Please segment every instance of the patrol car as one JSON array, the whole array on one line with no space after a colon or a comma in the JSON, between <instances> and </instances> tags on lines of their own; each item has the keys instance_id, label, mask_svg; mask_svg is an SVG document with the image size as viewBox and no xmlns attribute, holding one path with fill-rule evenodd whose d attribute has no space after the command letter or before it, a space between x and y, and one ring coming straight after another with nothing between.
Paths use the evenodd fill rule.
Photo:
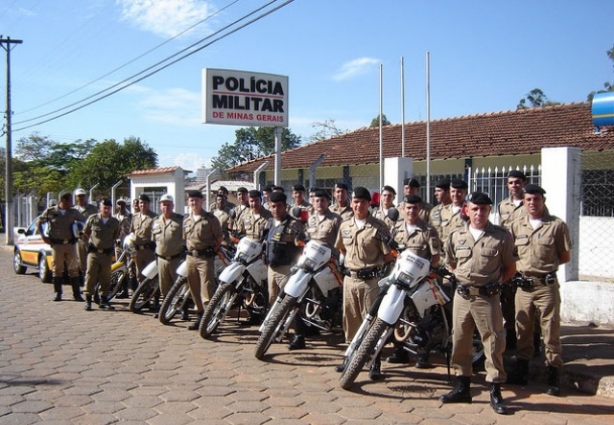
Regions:
<instances>
[{"instance_id":1,"label":"patrol car","mask_svg":"<svg viewBox=\"0 0 614 425\"><path fill-rule=\"evenodd\" d=\"M15 233L14 238L15 244L13 266L16 274L25 274L28 268L33 268L38 270L39 279L44 283L48 283L52 281L52 255L50 246L43 241L42 236L39 232L36 223L35 219L28 228L19 227L15 228Z\"/></svg>"}]
</instances>

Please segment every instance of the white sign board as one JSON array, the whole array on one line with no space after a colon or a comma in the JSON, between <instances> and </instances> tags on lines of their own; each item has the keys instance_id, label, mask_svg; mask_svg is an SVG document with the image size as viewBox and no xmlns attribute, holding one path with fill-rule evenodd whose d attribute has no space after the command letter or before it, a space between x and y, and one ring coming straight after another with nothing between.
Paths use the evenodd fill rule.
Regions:
<instances>
[{"instance_id":1,"label":"white sign board","mask_svg":"<svg viewBox=\"0 0 614 425\"><path fill-rule=\"evenodd\" d=\"M288 77L279 75L267 74L244 71L228 70L205 68L202 72L203 95L202 116L202 121L206 123L227 125L250 126L288 127Z\"/></svg>"}]
</instances>

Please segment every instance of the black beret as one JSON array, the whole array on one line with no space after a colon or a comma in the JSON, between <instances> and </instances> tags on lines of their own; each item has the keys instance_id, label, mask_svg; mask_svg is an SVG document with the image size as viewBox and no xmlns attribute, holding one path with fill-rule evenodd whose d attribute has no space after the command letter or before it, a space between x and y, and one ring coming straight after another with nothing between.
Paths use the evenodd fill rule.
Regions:
<instances>
[{"instance_id":1,"label":"black beret","mask_svg":"<svg viewBox=\"0 0 614 425\"><path fill-rule=\"evenodd\" d=\"M369 190L363 187L355 187L354 190L352 194L352 198L361 199L368 200L366 201L371 201L371 196Z\"/></svg>"},{"instance_id":2,"label":"black beret","mask_svg":"<svg viewBox=\"0 0 614 425\"><path fill-rule=\"evenodd\" d=\"M445 190L449 190L450 188L450 180L446 178L437 182L435 185L436 188L440 188Z\"/></svg>"},{"instance_id":3,"label":"black beret","mask_svg":"<svg viewBox=\"0 0 614 425\"><path fill-rule=\"evenodd\" d=\"M535 184L527 184L524 189L525 193L532 194L536 194L538 193L542 195L542 197L546 193L544 189L539 186Z\"/></svg>"},{"instance_id":4,"label":"black beret","mask_svg":"<svg viewBox=\"0 0 614 425\"><path fill-rule=\"evenodd\" d=\"M125 200L121 199L120 199L116 201L116 204L119 205L124 205L125 207L126 203Z\"/></svg>"},{"instance_id":5,"label":"black beret","mask_svg":"<svg viewBox=\"0 0 614 425\"><path fill-rule=\"evenodd\" d=\"M110 207L113 205L111 199L105 198L101 201L102 205Z\"/></svg>"},{"instance_id":6,"label":"black beret","mask_svg":"<svg viewBox=\"0 0 614 425\"><path fill-rule=\"evenodd\" d=\"M396 192L393 187L389 186L390 185L385 185L382 189L382 194L385 191L392 192L395 196L396 194Z\"/></svg>"},{"instance_id":7,"label":"black beret","mask_svg":"<svg viewBox=\"0 0 614 425\"><path fill-rule=\"evenodd\" d=\"M335 188L346 189L344 190L349 190L347 185L345 183L339 182L335 184Z\"/></svg>"},{"instance_id":8,"label":"black beret","mask_svg":"<svg viewBox=\"0 0 614 425\"><path fill-rule=\"evenodd\" d=\"M237 190L238 193L248 193L248 190L244 187L239 187Z\"/></svg>"},{"instance_id":9,"label":"black beret","mask_svg":"<svg viewBox=\"0 0 614 425\"><path fill-rule=\"evenodd\" d=\"M527 180L526 175L522 172L518 170L513 170L509 172L508 177L509 178L519 178L524 181L526 181Z\"/></svg>"},{"instance_id":10,"label":"black beret","mask_svg":"<svg viewBox=\"0 0 614 425\"><path fill-rule=\"evenodd\" d=\"M321 189L315 189L314 193L314 197L323 197L328 199L329 201L330 199L330 195L325 190Z\"/></svg>"},{"instance_id":11,"label":"black beret","mask_svg":"<svg viewBox=\"0 0 614 425\"><path fill-rule=\"evenodd\" d=\"M218 190L219 191L224 192L222 193L228 194L228 189L226 187L222 186L220 186Z\"/></svg>"},{"instance_id":12,"label":"black beret","mask_svg":"<svg viewBox=\"0 0 614 425\"><path fill-rule=\"evenodd\" d=\"M270 195L269 200L271 202L286 202L287 200L287 196L282 192L274 192Z\"/></svg>"},{"instance_id":13,"label":"black beret","mask_svg":"<svg viewBox=\"0 0 614 425\"><path fill-rule=\"evenodd\" d=\"M407 186L419 188L420 186L420 184L417 179L413 178L406 178L404 181L404 186Z\"/></svg>"},{"instance_id":14,"label":"black beret","mask_svg":"<svg viewBox=\"0 0 614 425\"><path fill-rule=\"evenodd\" d=\"M187 193L189 198L198 198L202 199L203 197L203 195L201 191L197 190L188 190Z\"/></svg>"},{"instance_id":15,"label":"black beret","mask_svg":"<svg viewBox=\"0 0 614 425\"><path fill-rule=\"evenodd\" d=\"M261 196L261 192L257 190L251 190L248 192L248 196L252 198L260 198Z\"/></svg>"},{"instance_id":16,"label":"black beret","mask_svg":"<svg viewBox=\"0 0 614 425\"><path fill-rule=\"evenodd\" d=\"M422 198L419 196L409 194L411 195L406 195L404 198L405 203L414 204L418 204L422 202Z\"/></svg>"},{"instance_id":17,"label":"black beret","mask_svg":"<svg viewBox=\"0 0 614 425\"><path fill-rule=\"evenodd\" d=\"M266 184L262 190L265 192L272 192L274 185L270 184Z\"/></svg>"},{"instance_id":18,"label":"black beret","mask_svg":"<svg viewBox=\"0 0 614 425\"><path fill-rule=\"evenodd\" d=\"M451 180L450 185L452 188L459 189L468 189L468 185L466 181L459 179L455 178Z\"/></svg>"},{"instance_id":19,"label":"black beret","mask_svg":"<svg viewBox=\"0 0 614 425\"><path fill-rule=\"evenodd\" d=\"M492 205L492 201L488 195L482 192L474 192L470 195L469 199L469 202L479 205Z\"/></svg>"},{"instance_id":20,"label":"black beret","mask_svg":"<svg viewBox=\"0 0 614 425\"><path fill-rule=\"evenodd\" d=\"M285 189L281 186L273 186L273 191L281 191L283 194L285 191Z\"/></svg>"},{"instance_id":21,"label":"black beret","mask_svg":"<svg viewBox=\"0 0 614 425\"><path fill-rule=\"evenodd\" d=\"M151 201L148 195L147 195L143 193L139 195L139 200L141 200L147 202L151 202Z\"/></svg>"},{"instance_id":22,"label":"black beret","mask_svg":"<svg viewBox=\"0 0 614 425\"><path fill-rule=\"evenodd\" d=\"M300 184L296 184L293 186L293 190L296 191L301 191L305 192L305 188L304 185Z\"/></svg>"}]
</instances>

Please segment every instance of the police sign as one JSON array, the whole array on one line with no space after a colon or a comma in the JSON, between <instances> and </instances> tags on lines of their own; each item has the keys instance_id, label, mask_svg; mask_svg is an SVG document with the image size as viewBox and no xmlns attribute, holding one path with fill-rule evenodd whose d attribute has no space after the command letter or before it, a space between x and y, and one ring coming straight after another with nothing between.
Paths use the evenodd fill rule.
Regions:
<instances>
[{"instance_id":1,"label":"police sign","mask_svg":"<svg viewBox=\"0 0 614 425\"><path fill-rule=\"evenodd\" d=\"M229 125L288 127L288 76L241 71L204 68L202 72L203 96L202 121L206 123Z\"/></svg>"}]
</instances>

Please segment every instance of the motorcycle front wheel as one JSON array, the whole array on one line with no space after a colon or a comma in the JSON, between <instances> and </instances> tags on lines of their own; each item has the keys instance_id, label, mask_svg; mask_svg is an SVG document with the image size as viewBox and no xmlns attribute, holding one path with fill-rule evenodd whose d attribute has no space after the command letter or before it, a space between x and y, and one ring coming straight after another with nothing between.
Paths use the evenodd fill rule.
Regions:
<instances>
[{"instance_id":1,"label":"motorcycle front wheel","mask_svg":"<svg viewBox=\"0 0 614 425\"><path fill-rule=\"evenodd\" d=\"M189 286L186 277L179 277L166 295L159 311L159 321L164 325L168 324L177 313L179 311L187 308L187 302L190 296Z\"/></svg>"},{"instance_id":2,"label":"motorcycle front wheel","mask_svg":"<svg viewBox=\"0 0 614 425\"><path fill-rule=\"evenodd\" d=\"M379 318L378 317L368 331L357 350L355 355L348 357L348 363L341 375L339 381L340 385L343 389L347 390L351 387L355 380L366 364L373 355L378 342L382 339L387 339L387 331L390 326Z\"/></svg>"},{"instance_id":3,"label":"motorcycle front wheel","mask_svg":"<svg viewBox=\"0 0 614 425\"><path fill-rule=\"evenodd\" d=\"M258 360L262 360L265 354L275 340L280 336L279 333L286 327L285 325L293 309L299 309L296 305L296 298L286 295L279 305L272 314L272 315L264 324L264 328L256 344L255 351L255 356Z\"/></svg>"},{"instance_id":4,"label":"motorcycle front wheel","mask_svg":"<svg viewBox=\"0 0 614 425\"><path fill-rule=\"evenodd\" d=\"M147 278L139 285L133 294L130 303L129 307L131 312L135 313L139 313L144 307L148 305L153 298L158 294L159 290L158 276L151 279Z\"/></svg>"},{"instance_id":5,"label":"motorcycle front wheel","mask_svg":"<svg viewBox=\"0 0 614 425\"><path fill-rule=\"evenodd\" d=\"M204 311L199 327L199 332L201 337L206 339L210 337L224 319L231 307L232 308L234 287L232 284L220 284L215 293L209 302Z\"/></svg>"}]
</instances>

